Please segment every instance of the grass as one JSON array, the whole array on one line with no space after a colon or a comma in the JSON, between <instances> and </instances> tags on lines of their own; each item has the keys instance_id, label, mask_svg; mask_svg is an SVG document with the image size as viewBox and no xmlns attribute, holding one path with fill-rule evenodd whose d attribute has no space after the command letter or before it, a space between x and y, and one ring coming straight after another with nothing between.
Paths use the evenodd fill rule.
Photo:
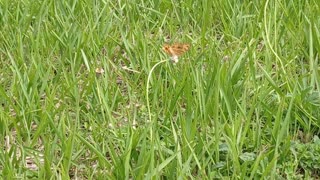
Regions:
<instances>
[{"instance_id":1,"label":"grass","mask_svg":"<svg viewBox=\"0 0 320 180\"><path fill-rule=\"evenodd\" d=\"M46 179L263 179L318 179L320 175L320 144L319 140L320 126L319 58L320 36L318 15L320 11L319 3L315 0L305 1L275 1L271 0L257 1L192 1L154 0L142 1L110 0L89 2L80 0L66 1L11 1L5 0L0 2L0 109L0 131L1 135L0 170L2 179L25 179L29 178ZM166 43L183 42L191 44L191 48L175 66L161 49L162 44Z\"/></svg>"}]
</instances>

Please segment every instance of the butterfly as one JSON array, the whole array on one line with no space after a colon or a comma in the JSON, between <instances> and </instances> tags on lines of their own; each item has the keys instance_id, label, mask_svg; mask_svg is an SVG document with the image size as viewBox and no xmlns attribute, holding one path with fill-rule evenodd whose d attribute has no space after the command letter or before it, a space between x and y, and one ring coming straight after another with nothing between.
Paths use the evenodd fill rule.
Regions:
<instances>
[{"instance_id":1,"label":"butterfly","mask_svg":"<svg viewBox=\"0 0 320 180\"><path fill-rule=\"evenodd\" d=\"M166 54L170 55L171 60L175 63L178 63L178 57L180 56L189 50L190 46L189 44L180 43L176 43L171 45L168 44L164 44L164 46L162 48Z\"/></svg>"}]
</instances>

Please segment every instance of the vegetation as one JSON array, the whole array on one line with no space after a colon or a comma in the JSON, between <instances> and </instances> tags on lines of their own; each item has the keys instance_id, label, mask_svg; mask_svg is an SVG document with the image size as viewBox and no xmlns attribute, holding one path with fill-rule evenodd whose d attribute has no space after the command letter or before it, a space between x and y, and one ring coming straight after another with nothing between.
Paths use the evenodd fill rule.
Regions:
<instances>
[{"instance_id":1,"label":"vegetation","mask_svg":"<svg viewBox=\"0 0 320 180\"><path fill-rule=\"evenodd\" d=\"M0 4L0 145L0 177L6 179L21 178L56 179L277 179L320 178L320 90L319 64L320 38L320 3L316 0L299 1L289 0L285 1L265 0L258 1L222 0L185 1L165 0L111 0L95 1L73 0L69 1L37 0L32 1L2 0ZM161 48L165 43L190 43L190 50L180 57L178 63L174 64Z\"/></svg>"}]
</instances>

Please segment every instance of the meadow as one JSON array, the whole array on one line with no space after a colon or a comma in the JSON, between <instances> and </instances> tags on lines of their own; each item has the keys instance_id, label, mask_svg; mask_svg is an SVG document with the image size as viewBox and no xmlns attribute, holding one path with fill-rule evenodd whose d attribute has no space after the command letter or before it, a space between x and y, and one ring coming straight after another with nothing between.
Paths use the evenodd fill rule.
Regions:
<instances>
[{"instance_id":1,"label":"meadow","mask_svg":"<svg viewBox=\"0 0 320 180\"><path fill-rule=\"evenodd\" d=\"M116 0L97 0L93 1L77 0L64 1L42 0L0 0L0 179L245 179L320 179L320 70L319 63L320 41L320 3L316 0L297 1L293 0L263 0L259 1L241 0ZM162 47L166 44L172 45L176 43L188 44L189 49L179 57L179 62L175 63Z\"/></svg>"}]
</instances>

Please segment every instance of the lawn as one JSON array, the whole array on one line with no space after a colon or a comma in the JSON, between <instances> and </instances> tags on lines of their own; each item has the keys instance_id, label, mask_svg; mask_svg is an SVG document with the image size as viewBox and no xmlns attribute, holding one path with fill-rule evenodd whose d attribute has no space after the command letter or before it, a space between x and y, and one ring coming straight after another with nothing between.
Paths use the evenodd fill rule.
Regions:
<instances>
[{"instance_id":1,"label":"lawn","mask_svg":"<svg viewBox=\"0 0 320 180\"><path fill-rule=\"evenodd\" d=\"M263 0L259 1L241 0L144 0L97 0L93 1L77 0L64 1L44 0L0 0L0 179L245 179L320 179L320 70L319 63L320 41L320 3L316 0L295 1L291 0ZM184 48L179 49L180 42Z\"/></svg>"}]
</instances>

